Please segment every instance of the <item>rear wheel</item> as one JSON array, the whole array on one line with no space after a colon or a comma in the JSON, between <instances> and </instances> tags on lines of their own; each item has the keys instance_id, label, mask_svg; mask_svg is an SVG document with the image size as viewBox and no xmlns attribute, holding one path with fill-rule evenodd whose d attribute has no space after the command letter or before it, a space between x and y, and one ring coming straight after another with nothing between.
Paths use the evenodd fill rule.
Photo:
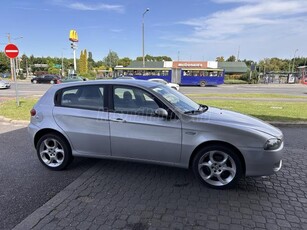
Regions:
<instances>
[{"instance_id":1,"label":"rear wheel","mask_svg":"<svg viewBox=\"0 0 307 230\"><path fill-rule=\"evenodd\" d=\"M33 84L37 84L37 80L33 80Z\"/></svg>"},{"instance_id":2,"label":"rear wheel","mask_svg":"<svg viewBox=\"0 0 307 230\"><path fill-rule=\"evenodd\" d=\"M70 164L73 158L72 159L71 149L69 145L65 139L54 133L50 133L45 135L40 138L36 146L37 152L38 157L42 164L48 168L56 171L64 169Z\"/></svg>"},{"instance_id":3,"label":"rear wheel","mask_svg":"<svg viewBox=\"0 0 307 230\"><path fill-rule=\"evenodd\" d=\"M200 84L201 87L205 87L206 86L206 82L205 81L201 81Z\"/></svg>"},{"instance_id":4,"label":"rear wheel","mask_svg":"<svg viewBox=\"0 0 307 230\"><path fill-rule=\"evenodd\" d=\"M55 83L53 79L52 81L51 79L50 84L54 84Z\"/></svg>"},{"instance_id":5,"label":"rear wheel","mask_svg":"<svg viewBox=\"0 0 307 230\"><path fill-rule=\"evenodd\" d=\"M195 157L193 161L193 171L196 177L204 184L209 187L217 189L225 189L233 187L235 185L242 175L242 165L240 159L236 153L231 149L230 149L225 146L214 145L205 147L198 152Z\"/></svg>"}]
</instances>

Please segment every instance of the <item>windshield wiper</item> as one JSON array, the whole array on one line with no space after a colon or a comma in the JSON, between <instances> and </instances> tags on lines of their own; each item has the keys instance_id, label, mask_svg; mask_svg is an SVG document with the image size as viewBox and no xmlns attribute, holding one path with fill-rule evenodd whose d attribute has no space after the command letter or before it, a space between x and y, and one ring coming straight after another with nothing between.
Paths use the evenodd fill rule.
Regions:
<instances>
[{"instance_id":1,"label":"windshield wiper","mask_svg":"<svg viewBox=\"0 0 307 230\"><path fill-rule=\"evenodd\" d=\"M208 110L208 106L200 104L198 109L197 110L193 110L185 111L184 114L197 114L205 112Z\"/></svg>"}]
</instances>

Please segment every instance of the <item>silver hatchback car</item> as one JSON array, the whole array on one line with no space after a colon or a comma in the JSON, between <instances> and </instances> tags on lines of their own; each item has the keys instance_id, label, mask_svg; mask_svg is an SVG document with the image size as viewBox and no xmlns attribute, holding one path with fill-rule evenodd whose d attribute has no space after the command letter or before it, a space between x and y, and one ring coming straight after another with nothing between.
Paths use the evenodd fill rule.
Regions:
<instances>
[{"instance_id":1,"label":"silver hatchback car","mask_svg":"<svg viewBox=\"0 0 307 230\"><path fill-rule=\"evenodd\" d=\"M176 91L167 86L155 82L134 80L105 80L97 81L79 82L55 85L48 90L31 111L31 121L28 130L31 135L39 160L48 168L54 170L61 170L68 166L74 156L117 159L151 163L192 169L198 179L206 185L213 188L222 189L229 188L236 184L241 176L260 176L272 174L280 169L282 164L283 135L280 130L258 119L234 112L198 104Z\"/></svg>"}]
</instances>

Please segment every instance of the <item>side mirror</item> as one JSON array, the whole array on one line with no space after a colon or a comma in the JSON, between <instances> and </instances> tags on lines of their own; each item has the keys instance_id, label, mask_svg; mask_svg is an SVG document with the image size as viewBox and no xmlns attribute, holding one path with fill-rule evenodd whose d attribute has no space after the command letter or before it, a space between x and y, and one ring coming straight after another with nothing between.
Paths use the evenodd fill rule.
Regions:
<instances>
[{"instance_id":1,"label":"side mirror","mask_svg":"<svg viewBox=\"0 0 307 230\"><path fill-rule=\"evenodd\" d=\"M160 117L164 117L167 118L168 116L168 112L166 110L162 108L159 108L155 110L155 114Z\"/></svg>"}]
</instances>

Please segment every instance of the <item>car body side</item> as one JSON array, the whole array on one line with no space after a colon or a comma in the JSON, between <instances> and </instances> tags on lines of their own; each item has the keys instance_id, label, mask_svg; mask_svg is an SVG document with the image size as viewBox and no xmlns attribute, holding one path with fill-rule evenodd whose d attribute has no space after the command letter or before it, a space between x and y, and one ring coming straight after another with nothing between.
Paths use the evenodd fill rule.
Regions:
<instances>
[{"instance_id":1,"label":"car body side","mask_svg":"<svg viewBox=\"0 0 307 230\"><path fill-rule=\"evenodd\" d=\"M135 159L122 157L116 157L112 156L112 148L108 155L90 155L75 149L73 144L66 134L55 121L53 111L49 105L55 106L54 99L55 92L63 86L56 85L49 89L46 93L40 100L35 107L38 112L35 116L31 118L31 122L28 129L34 140L34 146L40 137L45 132L55 131L60 133L69 143L72 149L72 154L76 156L80 156L100 158L115 158L119 159L154 163L185 168L189 168L193 157L199 148L213 143L217 143L233 149L240 157L243 167L246 171L243 173L247 176L252 176L269 175L274 173L274 164L279 162L282 157L281 150L283 146L276 150L264 150L263 146L266 141L271 138L278 137L282 138L282 133L276 129L272 127L272 130L275 130L275 135L269 134L253 125L241 123L235 124L230 124L221 120L216 119L214 113L210 113L210 109L201 116L197 116L181 114L174 110L173 111L177 116L177 121L181 127L181 149L178 153L178 160L171 162ZM172 109L170 103L158 95L153 91L149 92L161 100L166 106ZM109 82L105 81L102 85L115 84L115 82ZM149 89L139 85L138 87L147 91ZM99 84L97 81L92 84ZM216 111L213 107L211 111ZM236 112L230 115L236 115Z\"/></svg>"}]
</instances>

